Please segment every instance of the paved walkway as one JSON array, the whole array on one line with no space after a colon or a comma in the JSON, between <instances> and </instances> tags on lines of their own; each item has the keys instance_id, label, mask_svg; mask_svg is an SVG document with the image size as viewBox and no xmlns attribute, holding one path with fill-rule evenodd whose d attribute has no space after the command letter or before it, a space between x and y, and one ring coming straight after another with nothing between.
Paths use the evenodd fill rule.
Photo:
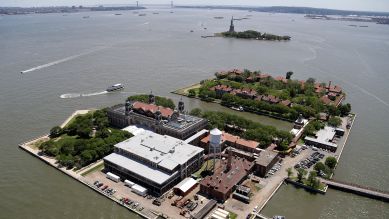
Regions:
<instances>
[{"instance_id":1,"label":"paved walkway","mask_svg":"<svg viewBox=\"0 0 389 219\"><path fill-rule=\"evenodd\" d=\"M350 192L370 197L383 200L385 201L389 201L389 192L381 191L375 189L362 186L353 184L330 180L321 179L321 181L331 187Z\"/></svg>"}]
</instances>

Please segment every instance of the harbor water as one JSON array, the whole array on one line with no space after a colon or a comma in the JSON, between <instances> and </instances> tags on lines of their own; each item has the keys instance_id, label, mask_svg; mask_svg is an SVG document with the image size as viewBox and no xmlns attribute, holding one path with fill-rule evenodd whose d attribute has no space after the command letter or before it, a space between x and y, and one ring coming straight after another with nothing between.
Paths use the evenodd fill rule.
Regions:
<instances>
[{"instance_id":1,"label":"harbor water","mask_svg":"<svg viewBox=\"0 0 389 219\"><path fill-rule=\"evenodd\" d=\"M367 24L342 21L326 21L305 19L303 15L258 13L244 11L177 9L152 8L145 10L146 16L139 16L131 11L123 11L121 16L115 16L113 12L91 12L66 14L44 14L9 16L0 16L0 167L2 175L0 179L0 218L138 218L134 214L101 196L18 148L19 143L46 133L52 127L61 123L76 109L100 108L123 102L128 95L151 92L157 95L168 96L178 101L180 97L169 92L213 76L216 71L234 68L245 68L283 76L288 71L294 71L293 78L300 79L312 78L341 85L347 93L346 101L351 103L358 116L335 174L335 179L359 184L383 190L389 190L389 175L387 171L389 160L389 120L388 116L389 110L389 26L370 23L364 29L358 26ZM313 195L292 186L282 186L262 212L266 215L285 215L288 219L301 218L389 218L389 204L329 189L327 195ZM250 29L292 37L291 42L272 42L200 37L229 29L230 17L243 18L250 14L251 18L234 22L236 31ZM245 117L286 130L292 128L290 123L244 112ZM193 99L185 99L186 107L240 113L211 103L206 103ZM123 91L108 93L104 92L107 87L120 82L126 87ZM225 19L213 19L218 15ZM357 27L348 26L355 23Z\"/></svg>"}]
</instances>

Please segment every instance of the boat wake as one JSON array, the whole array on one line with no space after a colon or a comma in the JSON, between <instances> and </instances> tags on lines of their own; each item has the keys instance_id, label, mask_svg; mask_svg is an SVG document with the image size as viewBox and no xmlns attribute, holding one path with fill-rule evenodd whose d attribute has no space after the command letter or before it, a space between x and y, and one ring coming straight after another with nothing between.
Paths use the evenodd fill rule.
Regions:
<instances>
[{"instance_id":1,"label":"boat wake","mask_svg":"<svg viewBox=\"0 0 389 219\"><path fill-rule=\"evenodd\" d=\"M62 63L75 59L82 56L87 55L100 50L104 48L98 48L96 49L95 49L88 51L75 55L71 56L58 60L45 64L34 67L23 71L21 71L21 74L29 73L35 71L45 68L49 67Z\"/></svg>"},{"instance_id":2,"label":"boat wake","mask_svg":"<svg viewBox=\"0 0 389 219\"><path fill-rule=\"evenodd\" d=\"M76 98L81 97L85 97L94 96L106 94L108 93L107 91L103 91L101 92L89 93L85 94L73 93L69 93L60 95L60 98L65 99Z\"/></svg>"}]
</instances>

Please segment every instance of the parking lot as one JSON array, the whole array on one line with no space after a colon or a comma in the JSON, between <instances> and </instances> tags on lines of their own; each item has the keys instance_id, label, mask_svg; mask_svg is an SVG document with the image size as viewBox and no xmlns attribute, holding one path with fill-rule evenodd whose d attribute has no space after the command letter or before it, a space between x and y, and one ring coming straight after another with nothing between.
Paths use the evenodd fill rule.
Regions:
<instances>
[{"instance_id":1,"label":"parking lot","mask_svg":"<svg viewBox=\"0 0 389 219\"><path fill-rule=\"evenodd\" d=\"M161 197L154 197L150 195L141 196L131 191L131 188L127 187L123 182L116 182L111 180L106 177L106 174L100 171L95 171L85 176L84 181L91 185L101 192L119 201L128 208L144 214L153 218L160 213L167 215L171 218L177 218L184 217L188 218L192 215L194 215L210 200L197 194L199 190L199 185L188 194L185 197L174 195L171 190Z\"/></svg>"}]
</instances>

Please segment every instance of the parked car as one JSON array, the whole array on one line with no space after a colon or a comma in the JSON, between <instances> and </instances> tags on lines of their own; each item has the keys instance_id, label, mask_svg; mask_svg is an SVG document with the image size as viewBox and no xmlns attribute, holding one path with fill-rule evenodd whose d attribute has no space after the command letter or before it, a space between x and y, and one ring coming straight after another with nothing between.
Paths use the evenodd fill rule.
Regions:
<instances>
[{"instance_id":1,"label":"parked car","mask_svg":"<svg viewBox=\"0 0 389 219\"><path fill-rule=\"evenodd\" d=\"M161 202L157 199L156 199L151 203L158 206L162 205L161 204Z\"/></svg>"},{"instance_id":2,"label":"parked car","mask_svg":"<svg viewBox=\"0 0 389 219\"><path fill-rule=\"evenodd\" d=\"M192 211L197 208L198 204L196 201L196 204L195 202L189 210Z\"/></svg>"}]
</instances>

